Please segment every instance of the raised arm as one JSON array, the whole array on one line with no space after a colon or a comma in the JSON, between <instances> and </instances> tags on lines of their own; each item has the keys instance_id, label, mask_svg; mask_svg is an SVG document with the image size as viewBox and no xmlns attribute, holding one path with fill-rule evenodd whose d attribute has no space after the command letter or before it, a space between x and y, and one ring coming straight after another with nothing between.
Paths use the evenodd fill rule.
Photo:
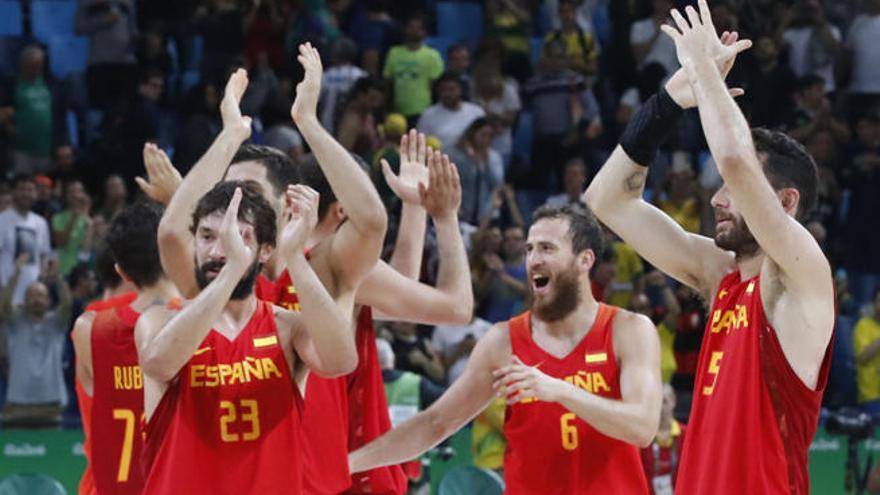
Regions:
<instances>
[{"instance_id":1,"label":"raised arm","mask_svg":"<svg viewBox=\"0 0 880 495\"><path fill-rule=\"evenodd\" d=\"M418 280L422 262L426 225L426 211L422 206L418 191L418 184L425 184L429 181L425 155L431 151L426 145L425 135L413 130L401 137L400 150L400 166L399 175L394 174L388 162L382 158L381 164L383 175L389 187L402 202L401 214L394 249L389 263L391 267L407 278Z\"/></svg>"},{"instance_id":2,"label":"raised arm","mask_svg":"<svg viewBox=\"0 0 880 495\"><path fill-rule=\"evenodd\" d=\"M354 314L351 302L335 302L310 266L304 254L304 247L309 235L316 225L319 195L315 190L303 185L295 185L288 188L287 213L290 217L280 236L279 252L297 285L297 295L301 304L301 310L297 315L298 325L294 332L294 347L297 353L311 370L324 377L334 377L351 373L356 368L358 357L351 331L350 315Z\"/></svg>"},{"instance_id":3,"label":"raised arm","mask_svg":"<svg viewBox=\"0 0 880 495\"><path fill-rule=\"evenodd\" d=\"M362 170L350 153L337 142L322 126L316 113L321 84L322 68L319 53L308 42L300 46L299 60L305 71L304 79L297 87L297 95L291 111L291 115L304 139L309 145L322 171L345 212L347 219L335 234L332 241L329 264L339 282L348 286L356 286L379 258L387 225L386 211L376 190L366 172Z\"/></svg>"},{"instance_id":4,"label":"raised arm","mask_svg":"<svg viewBox=\"0 0 880 495\"><path fill-rule=\"evenodd\" d=\"M785 188L778 194L767 179L753 143L749 124L729 93L709 53L718 45L706 0L699 0L700 14L692 7L685 9L690 23L677 11L672 11L678 30L669 25L663 28L675 41L678 55L696 97L701 121L710 150L732 199L764 253L778 266L783 275L783 282L787 289L833 304L833 289L830 265L812 235L796 220L797 208L804 206L796 188Z\"/></svg>"},{"instance_id":5,"label":"raised arm","mask_svg":"<svg viewBox=\"0 0 880 495\"><path fill-rule=\"evenodd\" d=\"M158 239L160 250L160 257L164 271L175 284L184 297L192 298L199 292L194 276L192 235L190 231L191 214L198 200L222 179L230 162L241 145L250 135L251 118L241 116L239 105L248 83L247 74L242 68L230 76L220 108L223 124L223 129L206 152L188 173L171 199L162 217L158 230Z\"/></svg>"},{"instance_id":6,"label":"raised arm","mask_svg":"<svg viewBox=\"0 0 880 495\"><path fill-rule=\"evenodd\" d=\"M245 245L237 218L242 192L237 188L225 214L219 233L205 232L206 237L218 236L227 260L216 277L190 302L168 320L160 316L154 317L144 314L138 321L136 328L136 341L142 371L160 383L166 383L173 379L191 357L219 318L235 287L249 268L254 258L252 250ZM252 227L248 226L246 235L253 235Z\"/></svg>"},{"instance_id":7,"label":"raised arm","mask_svg":"<svg viewBox=\"0 0 880 495\"><path fill-rule=\"evenodd\" d=\"M13 303L15 291L23 268L28 262L29 256L26 252L18 256L15 260L14 271L0 294L0 324L5 323L12 315L15 308Z\"/></svg>"},{"instance_id":8,"label":"raised arm","mask_svg":"<svg viewBox=\"0 0 880 495\"><path fill-rule=\"evenodd\" d=\"M633 117L624 132L621 141L584 194L584 201L600 220L653 265L707 297L717 284L718 274L724 272L723 268L733 263L733 255L717 248L712 239L689 233L663 212L642 199L649 165L661 143L674 127L683 109L695 107L696 101L683 69L679 69L667 83L664 90L650 98ZM751 46L747 41L738 41L737 33L725 33L721 37L722 46L729 48L714 54L715 71L729 72L737 53ZM732 90L732 94L741 94L740 90Z\"/></svg>"},{"instance_id":9,"label":"raised arm","mask_svg":"<svg viewBox=\"0 0 880 495\"><path fill-rule=\"evenodd\" d=\"M408 279L396 273L381 261L373 268L356 294L358 303L373 306L375 319L389 319L430 324L466 324L471 320L473 308L473 297L467 257L458 224L457 213L461 199L460 181L455 167L446 156L434 151L428 158L429 180L428 187L420 183L419 190L422 204L431 216L437 233L439 256L437 288Z\"/></svg>"},{"instance_id":10,"label":"raised arm","mask_svg":"<svg viewBox=\"0 0 880 495\"><path fill-rule=\"evenodd\" d=\"M515 403L525 398L535 397L539 400L559 403L605 435L642 447L648 446L656 434L659 422L662 391L660 372L660 347L656 330L646 317L627 312L619 312L614 321L614 347L620 362L620 400L604 398L585 391L563 380L548 376L536 367L526 366L515 357L512 364L495 371L496 378L495 387L502 391L516 390L515 394L508 397L508 403Z\"/></svg>"},{"instance_id":11,"label":"raised arm","mask_svg":"<svg viewBox=\"0 0 880 495\"><path fill-rule=\"evenodd\" d=\"M494 395L492 384L492 371L505 362L510 353L510 343L507 328L497 324L478 342L462 376L430 407L377 439L349 455L349 465L352 473L403 462L417 457L436 445L459 429L481 412L491 401Z\"/></svg>"}]
</instances>

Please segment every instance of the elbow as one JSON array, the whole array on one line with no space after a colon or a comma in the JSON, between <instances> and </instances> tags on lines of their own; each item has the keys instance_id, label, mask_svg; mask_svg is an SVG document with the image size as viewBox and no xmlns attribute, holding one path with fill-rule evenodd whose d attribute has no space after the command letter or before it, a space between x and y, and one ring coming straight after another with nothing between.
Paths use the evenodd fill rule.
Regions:
<instances>
[{"instance_id":1,"label":"elbow","mask_svg":"<svg viewBox=\"0 0 880 495\"><path fill-rule=\"evenodd\" d=\"M173 380L178 370L173 369L162 356L154 351L148 351L140 358L140 366L143 373L158 381L165 383L169 382Z\"/></svg>"},{"instance_id":2,"label":"elbow","mask_svg":"<svg viewBox=\"0 0 880 495\"><path fill-rule=\"evenodd\" d=\"M352 345L350 349L345 349L345 352L336 356L332 359L326 361L319 374L323 377L328 378L336 378L351 374L355 371L358 365L358 357L355 349Z\"/></svg>"},{"instance_id":3,"label":"elbow","mask_svg":"<svg viewBox=\"0 0 880 495\"><path fill-rule=\"evenodd\" d=\"M594 180L582 195L581 199L596 216L601 218L601 215L605 213L607 200L603 197L596 181Z\"/></svg>"},{"instance_id":4,"label":"elbow","mask_svg":"<svg viewBox=\"0 0 880 495\"><path fill-rule=\"evenodd\" d=\"M160 220L157 232L157 238L160 245L178 241L181 237L181 227L174 222L174 220L167 215L163 215Z\"/></svg>"},{"instance_id":5,"label":"elbow","mask_svg":"<svg viewBox=\"0 0 880 495\"><path fill-rule=\"evenodd\" d=\"M363 223L364 227L367 231L375 234L384 240L384 238L387 228L388 220L387 213L384 206L378 196L376 195L376 204L371 213L365 216Z\"/></svg>"},{"instance_id":6,"label":"elbow","mask_svg":"<svg viewBox=\"0 0 880 495\"><path fill-rule=\"evenodd\" d=\"M470 323L473 318L474 304L474 297L470 292L467 297L463 299L462 303L452 305L454 306L451 316L454 320L452 323L456 325L466 325Z\"/></svg>"},{"instance_id":7,"label":"elbow","mask_svg":"<svg viewBox=\"0 0 880 495\"><path fill-rule=\"evenodd\" d=\"M649 447L652 443L656 435L656 427L652 429L646 428L640 428L639 431L633 432L629 441L641 449Z\"/></svg>"}]
</instances>

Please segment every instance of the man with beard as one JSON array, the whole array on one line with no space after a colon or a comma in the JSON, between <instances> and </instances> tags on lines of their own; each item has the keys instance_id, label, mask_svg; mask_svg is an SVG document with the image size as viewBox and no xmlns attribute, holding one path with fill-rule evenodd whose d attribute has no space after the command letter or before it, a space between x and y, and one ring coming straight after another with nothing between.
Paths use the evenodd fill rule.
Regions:
<instances>
[{"instance_id":1,"label":"man with beard","mask_svg":"<svg viewBox=\"0 0 880 495\"><path fill-rule=\"evenodd\" d=\"M642 473L638 448L649 445L657 430L661 401L659 344L655 328L647 317L596 302L590 290L589 272L602 248L602 233L592 214L567 207L538 209L528 236L526 262L533 304L532 309L508 321L495 324L477 344L464 373L440 399L423 412L350 455L349 460L352 473L407 460L420 455L459 429L486 407L496 393L508 399L504 431L508 444L504 468L507 494L583 494L610 490L617 494L647 493L647 483Z\"/></svg>"},{"instance_id":2,"label":"man with beard","mask_svg":"<svg viewBox=\"0 0 880 495\"><path fill-rule=\"evenodd\" d=\"M202 291L179 310L154 306L140 317L134 332L143 375L145 412L147 420L143 459L147 476L143 493L269 493L283 487L290 493L300 493L301 461L298 443L302 401L298 385L308 369L325 376L338 376L350 372L358 362L347 316L352 308L339 309L307 262L302 249L317 221L318 194L305 186L295 186L288 192L287 222L278 238L278 251L296 281L303 310L295 313L257 300L252 287L263 262L269 258L276 243L276 214L252 182L223 182L202 197L192 216L198 284Z\"/></svg>"},{"instance_id":3,"label":"man with beard","mask_svg":"<svg viewBox=\"0 0 880 495\"><path fill-rule=\"evenodd\" d=\"M751 44L737 39L736 33L717 36L705 0L699 0L700 14L692 6L686 9L688 21L676 10L671 11L677 27L662 26L675 42L682 67L660 92L645 103L622 135L621 142L585 194L585 199L601 220L656 267L699 292L712 306L699 359L690 420L676 487L677 493L808 493L807 451L816 430L822 395L827 378L834 316L834 293L830 266L816 241L800 223L816 203L817 172L815 163L802 146L780 132L750 128L723 81L737 53ZM707 142L725 184L710 200L716 214L715 240L685 232L674 221L641 199L648 165L682 109L697 106Z\"/></svg>"}]
</instances>

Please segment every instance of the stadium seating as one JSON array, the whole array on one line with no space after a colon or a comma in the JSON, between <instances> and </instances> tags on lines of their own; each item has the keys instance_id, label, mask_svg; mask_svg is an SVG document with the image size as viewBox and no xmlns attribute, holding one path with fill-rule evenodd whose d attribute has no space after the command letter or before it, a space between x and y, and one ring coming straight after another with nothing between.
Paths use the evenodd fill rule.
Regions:
<instances>
[{"instance_id":1,"label":"stadium seating","mask_svg":"<svg viewBox=\"0 0 880 495\"><path fill-rule=\"evenodd\" d=\"M84 73L86 69L89 49L89 40L85 37L69 35L57 35L52 37L48 44L49 52L49 68L54 77L58 79L63 79L71 73Z\"/></svg>"},{"instance_id":2,"label":"stadium seating","mask_svg":"<svg viewBox=\"0 0 880 495\"><path fill-rule=\"evenodd\" d=\"M0 495L66 495L67 493L62 484L53 478L42 474L33 474L23 473L9 476L0 481Z\"/></svg>"},{"instance_id":3,"label":"stadium seating","mask_svg":"<svg viewBox=\"0 0 880 495\"><path fill-rule=\"evenodd\" d=\"M473 3L444 1L437 3L437 28L438 36L452 39L457 41L462 40L467 41L473 48L481 37L483 30L483 10L480 4Z\"/></svg>"},{"instance_id":4,"label":"stadium seating","mask_svg":"<svg viewBox=\"0 0 880 495\"><path fill-rule=\"evenodd\" d=\"M54 36L71 36L75 34L75 19L77 6L76 2L53 0L34 0L31 4L31 27L33 36L39 41L45 44L49 44Z\"/></svg>"},{"instance_id":5,"label":"stadium seating","mask_svg":"<svg viewBox=\"0 0 880 495\"><path fill-rule=\"evenodd\" d=\"M450 46L455 43L454 39L445 37L441 37L430 37L425 39L425 45L433 48L438 51L443 59L444 63L447 63L447 51Z\"/></svg>"},{"instance_id":6,"label":"stadium seating","mask_svg":"<svg viewBox=\"0 0 880 495\"><path fill-rule=\"evenodd\" d=\"M0 36L21 36L23 31L23 20L21 6L18 1L5 1L0 1Z\"/></svg>"},{"instance_id":7,"label":"stadium seating","mask_svg":"<svg viewBox=\"0 0 880 495\"><path fill-rule=\"evenodd\" d=\"M473 466L457 466L446 473L439 485L438 495L469 495L473 494L488 495L502 495L504 488L504 483L502 478L495 472Z\"/></svg>"}]
</instances>

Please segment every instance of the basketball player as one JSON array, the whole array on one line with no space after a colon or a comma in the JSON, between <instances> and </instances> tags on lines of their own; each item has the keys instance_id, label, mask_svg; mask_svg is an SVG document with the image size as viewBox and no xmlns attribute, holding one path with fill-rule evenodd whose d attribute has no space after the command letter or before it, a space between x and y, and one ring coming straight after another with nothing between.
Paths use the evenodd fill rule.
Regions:
<instances>
[{"instance_id":1,"label":"basketball player","mask_svg":"<svg viewBox=\"0 0 880 495\"><path fill-rule=\"evenodd\" d=\"M76 355L77 394L80 400L85 436L85 450L88 463L80 484L80 494L108 493L139 494L143 488L143 478L139 464L142 441L143 400L142 379L134 339L135 324L141 312L152 305L170 301L178 295L173 284L165 279L160 265L156 236L161 210L156 204L136 203L120 211L112 220L106 239L107 257L116 261L115 265L121 279L136 286L135 298L126 303L116 297L117 304L102 309L88 310L77 318L71 335Z\"/></svg>"},{"instance_id":2,"label":"basketball player","mask_svg":"<svg viewBox=\"0 0 880 495\"><path fill-rule=\"evenodd\" d=\"M688 429L676 487L677 493L808 493L807 451L817 427L821 399L827 377L834 312L834 293L829 263L811 234L799 223L816 204L817 166L803 147L781 132L750 128L722 80L737 53L750 45L724 34L719 41L705 0L699 0L699 14L692 6L686 9L687 20L676 10L671 11L676 26L663 26L664 31L673 38L682 67L661 90L641 107L623 134L619 145L585 194L585 199L601 220L656 267L702 294L712 307L701 350ZM711 200L717 222L714 240L688 233L660 211L641 199L648 165L682 109L697 106L709 148L725 183Z\"/></svg>"},{"instance_id":3,"label":"basketball player","mask_svg":"<svg viewBox=\"0 0 880 495\"><path fill-rule=\"evenodd\" d=\"M302 45L300 60L307 76L298 88L292 115L315 157L300 167L308 173L310 186L322 189L321 222L309 241L309 260L330 293L337 299L347 297L340 289L352 285L356 277L366 276L355 296L357 304L375 308L374 314L377 318L406 320L432 324L469 322L473 300L465 250L458 228L454 187L460 197L458 179L438 183L434 188L444 199L430 210L437 234L440 259L437 288L431 287L402 275L382 261L370 263L366 275L358 255L365 252L364 246L379 249L385 232L376 215L384 215L384 208L371 182L350 155L320 126L315 111L320 90L321 72L320 58L310 45ZM306 422L314 417L328 425L305 429L321 437L308 443L323 451L307 454L318 461L308 480L319 485L308 493L340 493L353 483L344 460L350 443L360 445L390 428L380 371L375 353L371 316L358 313L354 320L359 323L352 333L359 343L359 365L350 385L341 380L321 387L312 385L323 380L309 379ZM242 71L231 76L221 108L225 128L209 151L191 170L170 203L160 226L160 244L166 269L180 288L193 287L191 257L179 254L191 250L191 241L185 219L192 209L193 200L219 179L251 179L261 184L268 199L280 208L290 176L271 150L242 147L250 150L233 157L231 150L248 137L249 119L241 116L237 101L248 83ZM258 284L259 296L292 309L299 303L283 264L270 259L266 279ZM357 479L375 493L405 493L403 473L386 469ZM401 170L425 168L426 150L423 138L414 138L402 152ZM421 202L417 187L409 176L398 178L409 191L404 200ZM421 253L422 233L408 233L410 251ZM348 408L346 394L355 397L355 405ZM339 428L349 423L348 413L352 414L350 428ZM234 163L225 171L230 159Z\"/></svg>"},{"instance_id":4,"label":"basketball player","mask_svg":"<svg viewBox=\"0 0 880 495\"><path fill-rule=\"evenodd\" d=\"M508 398L504 432L508 442L504 471L508 494L648 493L638 448L649 444L658 427L661 398L659 344L654 327L646 317L597 302L591 293L589 272L602 248L602 232L591 214L567 207L538 209L527 239L527 269L533 303L532 310L494 326L478 342L463 374L433 406L349 456L352 473L415 458L462 427L489 404L496 392Z\"/></svg>"},{"instance_id":5,"label":"basketball player","mask_svg":"<svg viewBox=\"0 0 880 495\"><path fill-rule=\"evenodd\" d=\"M301 401L296 380L302 380L307 369L326 376L339 376L353 371L357 358L350 332L351 306L340 308L330 297L307 262L302 249L317 220L318 194L304 186L296 186L288 192L288 222L280 234L276 234L275 214L270 204L260 195L257 183L232 181L219 184L201 198L192 216L198 281L203 290L179 311L154 307L142 315L137 324L135 336L144 377L144 396L147 421L144 461L148 473L143 493L270 493L282 487L289 493L300 493L299 424ZM297 314L255 299L253 287L260 265L269 258L278 238L278 253L296 281L302 308Z\"/></svg>"}]
</instances>

